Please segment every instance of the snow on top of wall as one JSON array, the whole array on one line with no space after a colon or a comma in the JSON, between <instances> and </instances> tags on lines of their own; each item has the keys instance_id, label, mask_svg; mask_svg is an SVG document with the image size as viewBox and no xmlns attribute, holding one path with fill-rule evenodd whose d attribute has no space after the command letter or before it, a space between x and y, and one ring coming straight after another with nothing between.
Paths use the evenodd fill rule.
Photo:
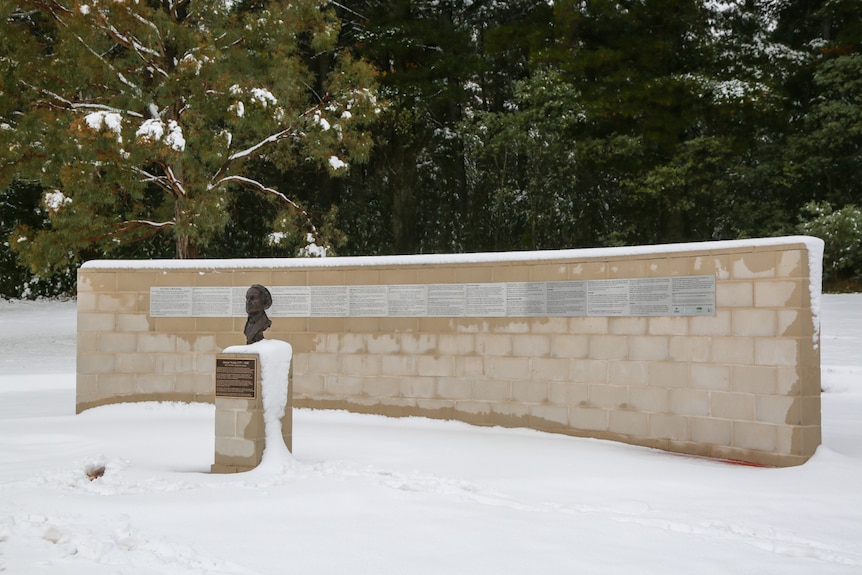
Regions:
<instances>
[{"instance_id":1,"label":"snow on top of wall","mask_svg":"<svg viewBox=\"0 0 862 575\"><path fill-rule=\"evenodd\" d=\"M721 250L805 243L810 253L822 253L822 240L807 236L788 236L784 237L740 240L598 248L532 251L492 252L480 253L334 257L320 258L254 258L175 260L171 259L137 260L92 260L83 264L82 269L103 269L107 270L124 269L193 270L236 269L267 269L374 266L379 265L411 265L489 263L503 262L638 256L709 250ZM821 269L819 259L817 269Z\"/></svg>"}]
</instances>

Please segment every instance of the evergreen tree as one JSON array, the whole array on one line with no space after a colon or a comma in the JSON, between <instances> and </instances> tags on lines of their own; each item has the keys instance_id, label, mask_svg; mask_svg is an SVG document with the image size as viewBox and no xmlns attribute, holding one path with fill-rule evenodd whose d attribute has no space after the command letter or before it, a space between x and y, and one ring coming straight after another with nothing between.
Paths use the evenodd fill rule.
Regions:
<instances>
[{"instance_id":1,"label":"evergreen tree","mask_svg":"<svg viewBox=\"0 0 862 575\"><path fill-rule=\"evenodd\" d=\"M862 169L862 52L829 58L818 64L812 79L812 87L818 95L810 104L795 128L796 132L790 138L786 158L787 163L785 169L798 196L811 200L826 201L838 207L862 203L862 182L858 179Z\"/></svg>"},{"instance_id":2,"label":"evergreen tree","mask_svg":"<svg viewBox=\"0 0 862 575\"><path fill-rule=\"evenodd\" d=\"M166 232L174 238L176 258L203 256L229 223L236 193L256 193L272 198L276 231L320 242L318 231L293 195L272 185L278 174L293 170L326 170L334 176L348 171L350 165L367 159L371 141L366 127L379 111L372 69L347 50L335 50L340 23L329 3L320 0L272 1L190 0L103 2L96 0L0 0L0 63L4 76L0 98L0 186L18 180L37 183L45 190L42 200L52 222L49 231L21 225L12 233L11 244L35 270L46 274L79 258L84 250L94 248L103 254L115 253L129 243Z\"/></svg>"},{"instance_id":3,"label":"evergreen tree","mask_svg":"<svg viewBox=\"0 0 862 575\"><path fill-rule=\"evenodd\" d=\"M449 252L490 248L486 238L493 225L484 212L488 203L489 185L475 179L476 171L467 150L475 143L473 135L465 132L462 123L473 115L490 109L504 111L511 102L516 81L526 76L530 52L541 45L548 32L548 18L552 11L546 0L514 0L506 3L463 0L409 2L402 0L375 0L347 3L353 12L361 14L350 40L358 43L360 52L379 68L381 92L389 104L375 132L374 154L368 165L352 172L344 183L340 216L348 238L348 252L365 253L376 247L383 253Z\"/></svg>"},{"instance_id":4,"label":"evergreen tree","mask_svg":"<svg viewBox=\"0 0 862 575\"><path fill-rule=\"evenodd\" d=\"M627 2L604 0L572 1L555 1L552 39L545 50L532 53L529 78L523 80L509 110L479 116L473 124L478 180L500 182L491 195L503 200L488 202L488 206L508 206L513 212L499 218L522 247L555 247L684 241L736 237L757 231L750 208L759 206L758 215L768 212L769 202L757 202L775 188L763 176L764 154L776 154L786 121L781 85L799 60L799 54L771 41L770 2L705 3L698 0L650 0ZM795 217L784 212L785 223Z\"/></svg>"},{"instance_id":5,"label":"evergreen tree","mask_svg":"<svg viewBox=\"0 0 862 575\"><path fill-rule=\"evenodd\" d=\"M776 34L791 46L805 55L804 61L788 79L786 88L793 105L793 114L782 156L783 164L779 173L792 203L789 207L795 216L810 201L830 203L838 213L845 206L862 204L862 187L858 175L862 166L862 28L862 12L855 0L813 0L803 3L785 2L778 5Z\"/></svg>"},{"instance_id":6,"label":"evergreen tree","mask_svg":"<svg viewBox=\"0 0 862 575\"><path fill-rule=\"evenodd\" d=\"M478 117L473 129L482 143L477 161L490 180L498 179L497 200L488 204L515 209L515 218L502 218L520 223L505 237L518 238L520 248L543 248L598 245L636 240L657 241L678 234L674 200L662 197L641 201L637 181L652 167L668 161L699 120L699 107L687 74L699 68L704 27L698 2L686 0L647 0L643 2L586 1L555 1L547 46L531 53L530 77L522 81L509 110ZM651 238L638 231L649 229Z\"/></svg>"},{"instance_id":7,"label":"evergreen tree","mask_svg":"<svg viewBox=\"0 0 862 575\"><path fill-rule=\"evenodd\" d=\"M862 210L853 205L848 205L839 210L835 210L827 203L810 202L803 207L802 223L797 227L801 233L818 237L824 241L823 267L826 274L824 280L834 288L839 288L842 278L857 282L862 281Z\"/></svg>"},{"instance_id":8,"label":"evergreen tree","mask_svg":"<svg viewBox=\"0 0 862 575\"><path fill-rule=\"evenodd\" d=\"M27 185L20 182L14 182L0 193L0 255L0 298L31 298L61 296L74 292L76 278L75 269L67 270L45 278L36 277L25 267L20 265L14 251L10 249L8 238L16 226L25 225L37 229L42 229L48 225L46 210L40 205L43 191L38 185Z\"/></svg>"},{"instance_id":9,"label":"evergreen tree","mask_svg":"<svg viewBox=\"0 0 862 575\"><path fill-rule=\"evenodd\" d=\"M363 175L370 188L361 193L353 187L346 199L355 210L365 211L364 206L382 211L381 216L387 219L382 236L391 242L383 250L399 253L461 251L462 225L457 215L463 212L464 169L461 142L453 127L462 119L464 102L470 98L469 79L478 62L466 18L470 2L459 0L409 2L405 0L379 0L365 7L366 25L359 35L363 53L380 71L380 91L390 106L382 118L375 136L375 156Z\"/></svg>"}]
</instances>

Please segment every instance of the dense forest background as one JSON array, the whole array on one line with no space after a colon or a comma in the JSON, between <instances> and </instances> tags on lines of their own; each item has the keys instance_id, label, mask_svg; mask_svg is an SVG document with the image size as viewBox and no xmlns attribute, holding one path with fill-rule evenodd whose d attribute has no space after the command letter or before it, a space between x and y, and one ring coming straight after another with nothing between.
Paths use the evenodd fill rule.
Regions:
<instances>
[{"instance_id":1,"label":"dense forest background","mask_svg":"<svg viewBox=\"0 0 862 575\"><path fill-rule=\"evenodd\" d=\"M225 216L196 247L195 257L291 257L317 243L339 256L550 249L730 239L806 233L826 240L825 279L830 289L858 288L862 275L862 16L858 0L367 0L318 3L338 19L338 33L324 49L310 44L299 54L314 75L328 78L340 57L370 64L378 107L362 130L369 140L346 169L305 162L283 164L261 161L246 167L296 203L287 214L273 195L226 191L217 204ZM29 297L74 292L74 269L87 258L176 258L177 244L171 233L138 234L133 241L93 242L69 234L50 236L62 246L48 256L25 246L27 238L60 225L57 206L45 205L50 183L16 167L21 162L0 149L0 215L2 296ZM37 11L50 2L6 2L6 25L19 24L25 10ZM6 103L3 131L15 133L16 104ZM268 2L237 2L233 11L256 11ZM2 45L1 60L21 47ZM16 89L7 77L4 99ZM158 201L144 190L138 201Z\"/></svg>"}]
</instances>

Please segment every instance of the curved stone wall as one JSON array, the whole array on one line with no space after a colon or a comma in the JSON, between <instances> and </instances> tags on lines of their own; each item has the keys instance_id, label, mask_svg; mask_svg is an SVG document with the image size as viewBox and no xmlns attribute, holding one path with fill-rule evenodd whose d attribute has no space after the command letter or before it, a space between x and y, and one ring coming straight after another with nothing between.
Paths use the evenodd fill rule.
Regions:
<instances>
[{"instance_id":1,"label":"curved stone wall","mask_svg":"<svg viewBox=\"0 0 862 575\"><path fill-rule=\"evenodd\" d=\"M463 315L362 315L273 317L266 338L287 340L294 348L293 393L295 407L339 409L388 415L455 419L479 425L519 426L573 435L609 439L688 454L783 466L804 463L820 443L820 365L817 341L821 243L811 238L792 237L746 241L522 253L298 260L94 261L81 267L78 280L77 410L128 400L213 401L215 355L230 345L242 344L245 319L229 306L218 312L220 296L258 282L286 295L328 286L398 286L403 294L405 286L532 286L620 279L697 277L713 280L715 308L701 315L637 311L640 315L588 315L577 312L483 316ZM151 301L170 287L216 294L203 312L171 317Z\"/></svg>"}]
</instances>

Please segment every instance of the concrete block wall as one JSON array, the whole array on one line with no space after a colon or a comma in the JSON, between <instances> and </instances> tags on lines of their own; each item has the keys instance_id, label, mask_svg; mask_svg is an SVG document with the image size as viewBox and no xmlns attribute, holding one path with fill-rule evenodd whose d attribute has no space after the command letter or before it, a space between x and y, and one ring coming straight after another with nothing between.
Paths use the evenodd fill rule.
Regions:
<instances>
[{"instance_id":1,"label":"concrete block wall","mask_svg":"<svg viewBox=\"0 0 862 575\"><path fill-rule=\"evenodd\" d=\"M149 315L150 286L293 286L468 283L608 279L716 274L716 315L693 317L546 317L470 318L406 317L275 318L266 338L288 341L293 347L293 406L336 409L388 415L455 419L479 425L515 426L607 439L683 453L782 467L806 462L820 443L820 369L817 316L821 244L810 238L791 238L630 248L502 254L284 260L202 260L186 262L89 262L79 271L77 410L108 403L147 400L213 401L215 355L230 345L243 344L244 318L154 318Z\"/></svg>"}]
</instances>

